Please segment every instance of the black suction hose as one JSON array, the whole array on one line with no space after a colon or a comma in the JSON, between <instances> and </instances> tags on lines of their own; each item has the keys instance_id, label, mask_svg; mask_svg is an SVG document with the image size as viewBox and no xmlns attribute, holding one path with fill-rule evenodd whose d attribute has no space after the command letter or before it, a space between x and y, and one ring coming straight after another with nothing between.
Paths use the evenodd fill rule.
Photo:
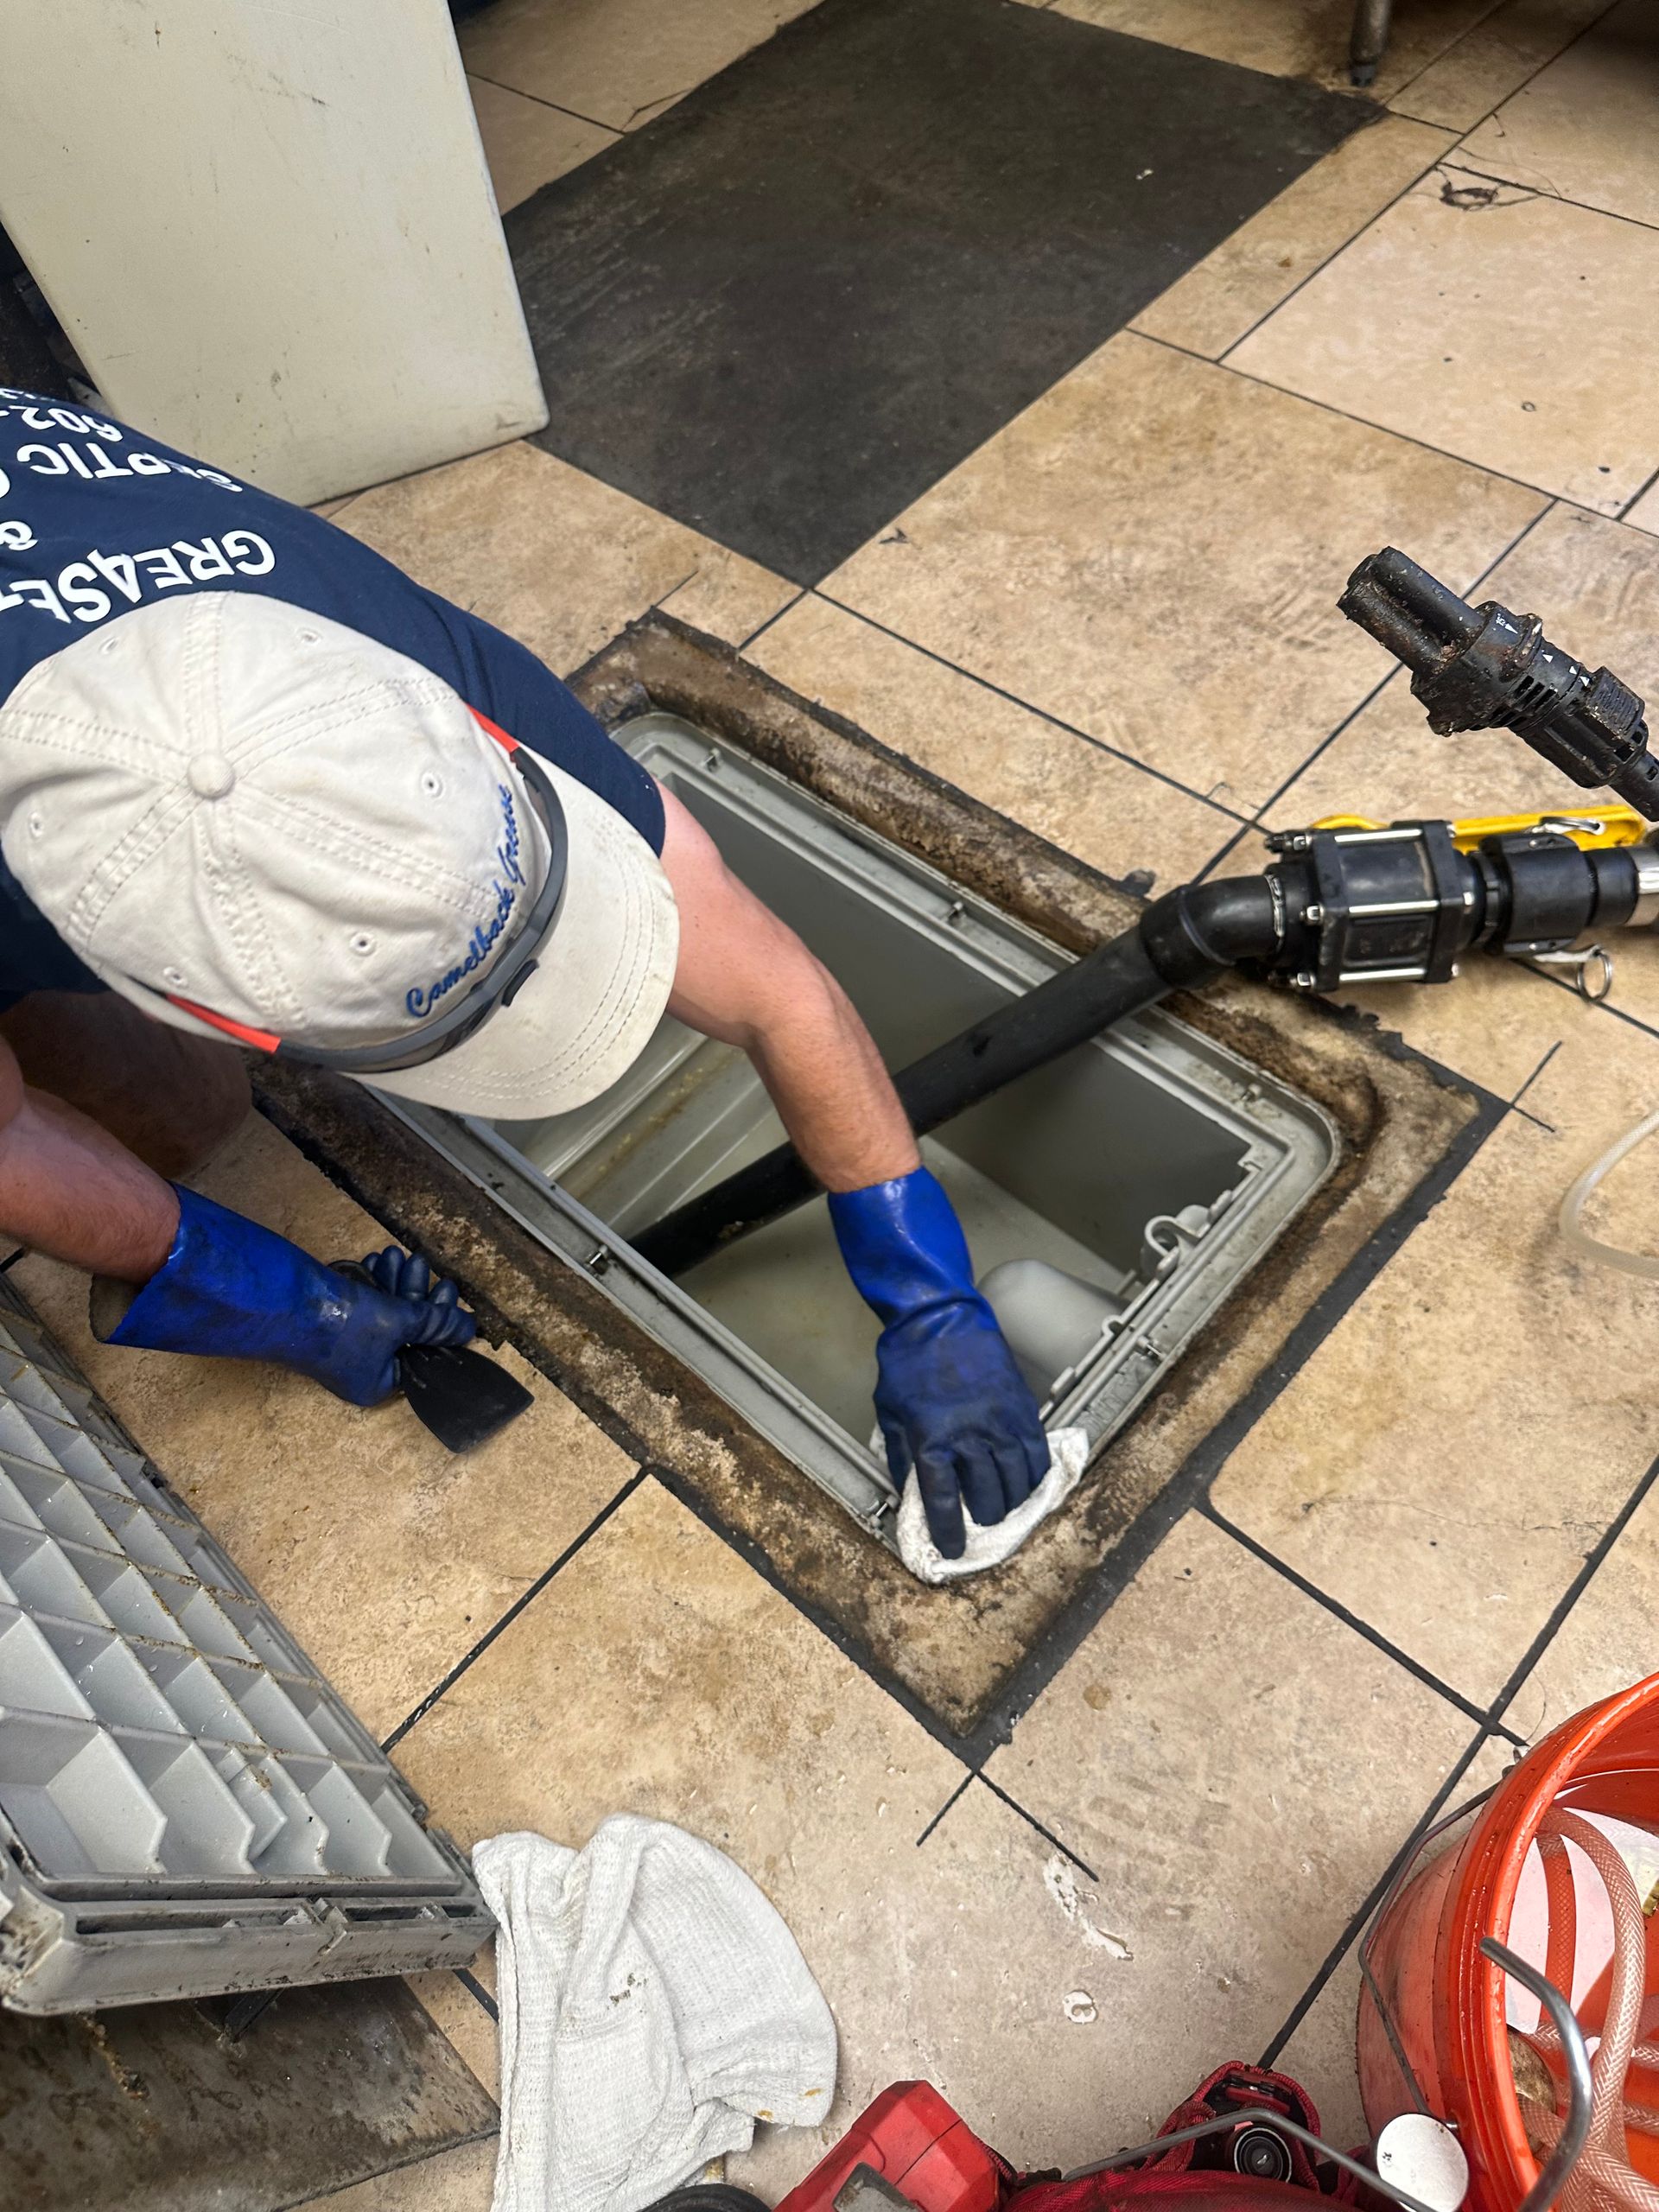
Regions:
<instances>
[{"instance_id":1,"label":"black suction hose","mask_svg":"<svg viewBox=\"0 0 1659 2212\"><path fill-rule=\"evenodd\" d=\"M895 1075L895 1087L916 1134L925 1135L996 1092L1175 990L1198 985L1244 959L1272 955L1281 934L1270 883L1260 875L1179 887L1152 904L1138 925L996 1010ZM728 1243L791 1211L816 1195L820 1186L791 1145L785 1144L676 1209L631 1240L634 1250L670 1277L682 1275Z\"/></svg>"}]
</instances>

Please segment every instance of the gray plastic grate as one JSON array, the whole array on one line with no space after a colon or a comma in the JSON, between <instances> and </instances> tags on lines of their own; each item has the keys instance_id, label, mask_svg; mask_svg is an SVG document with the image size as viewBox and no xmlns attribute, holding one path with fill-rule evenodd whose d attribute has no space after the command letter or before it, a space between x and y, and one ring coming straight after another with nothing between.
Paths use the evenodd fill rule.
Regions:
<instances>
[{"instance_id":1,"label":"gray plastic grate","mask_svg":"<svg viewBox=\"0 0 1659 2212\"><path fill-rule=\"evenodd\" d=\"M463 1963L487 1936L491 1925L465 1862L448 1839L423 1826L423 1808L354 1716L310 1664L182 1501L169 1491L0 1275L0 1999L22 2010L48 2011Z\"/></svg>"}]
</instances>

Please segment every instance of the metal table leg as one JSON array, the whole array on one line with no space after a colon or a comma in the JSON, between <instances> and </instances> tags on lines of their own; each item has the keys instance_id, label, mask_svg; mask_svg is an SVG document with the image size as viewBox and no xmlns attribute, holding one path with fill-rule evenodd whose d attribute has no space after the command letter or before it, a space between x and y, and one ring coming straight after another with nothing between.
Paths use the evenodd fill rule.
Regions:
<instances>
[{"instance_id":1,"label":"metal table leg","mask_svg":"<svg viewBox=\"0 0 1659 2212\"><path fill-rule=\"evenodd\" d=\"M1377 66L1388 41L1393 0L1356 0L1351 41L1350 62L1351 81L1357 86L1369 86L1375 80Z\"/></svg>"}]
</instances>

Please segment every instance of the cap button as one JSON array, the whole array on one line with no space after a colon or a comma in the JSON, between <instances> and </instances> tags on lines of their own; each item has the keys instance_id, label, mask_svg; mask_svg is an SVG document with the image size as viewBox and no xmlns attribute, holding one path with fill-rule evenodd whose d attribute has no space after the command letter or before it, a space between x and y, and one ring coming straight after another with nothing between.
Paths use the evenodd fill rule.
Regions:
<instances>
[{"instance_id":1,"label":"cap button","mask_svg":"<svg viewBox=\"0 0 1659 2212\"><path fill-rule=\"evenodd\" d=\"M236 781L236 773L232 763L224 755L214 753L203 753L193 757L188 763L187 772L189 787L200 797L210 800L222 798L231 791Z\"/></svg>"}]
</instances>

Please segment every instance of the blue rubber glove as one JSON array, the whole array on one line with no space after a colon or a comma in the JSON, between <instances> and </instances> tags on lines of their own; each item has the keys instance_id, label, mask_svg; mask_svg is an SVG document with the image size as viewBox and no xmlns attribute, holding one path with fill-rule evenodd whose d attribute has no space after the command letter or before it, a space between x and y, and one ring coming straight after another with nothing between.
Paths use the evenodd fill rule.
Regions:
<instances>
[{"instance_id":1,"label":"blue rubber glove","mask_svg":"<svg viewBox=\"0 0 1659 2212\"><path fill-rule=\"evenodd\" d=\"M274 1232L186 1188L177 1187L181 1223L167 1260L107 1328L101 1325L128 1290L103 1280L94 1285L93 1327L103 1341L133 1347L270 1361L302 1372L350 1403L372 1406L396 1392L397 1354L409 1344L462 1345L474 1335L475 1321L459 1305L454 1284L433 1281L427 1264L393 1248L365 1259L365 1281L324 1265Z\"/></svg>"},{"instance_id":2,"label":"blue rubber glove","mask_svg":"<svg viewBox=\"0 0 1659 2212\"><path fill-rule=\"evenodd\" d=\"M901 1485L913 1461L933 1543L944 1558L960 1558L965 1547L963 1503L981 1527L997 1522L1030 1494L1048 1468L1049 1452L1039 1408L985 1300L976 1291L966 1241L950 1200L931 1173L921 1167L905 1177L829 1198L830 1215L844 1262L861 1294L886 1324L877 1346L879 1374L875 1408L893 1479Z\"/></svg>"}]
</instances>

